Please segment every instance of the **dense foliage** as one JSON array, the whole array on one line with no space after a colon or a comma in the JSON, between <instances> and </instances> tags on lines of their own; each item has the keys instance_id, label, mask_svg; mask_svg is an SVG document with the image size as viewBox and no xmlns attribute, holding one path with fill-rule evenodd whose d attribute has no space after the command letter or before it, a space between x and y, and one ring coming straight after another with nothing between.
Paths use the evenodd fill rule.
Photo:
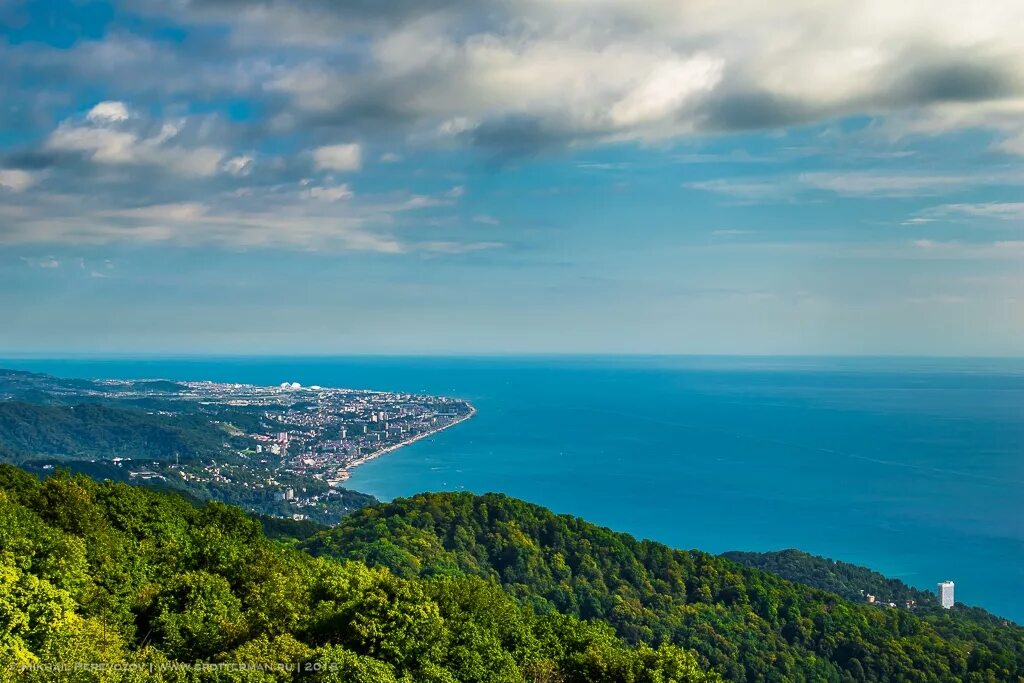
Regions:
<instances>
[{"instance_id":1,"label":"dense foliage","mask_svg":"<svg viewBox=\"0 0 1024 683\"><path fill-rule=\"evenodd\" d=\"M879 603L894 603L904 607L909 600L922 610L938 605L936 594L911 587L897 579L891 579L870 569L853 564L816 556L794 549L762 553L734 551L723 553L724 557L742 564L771 572L784 578L835 593L853 601L864 601L867 594L875 595Z\"/></svg>"},{"instance_id":2,"label":"dense foliage","mask_svg":"<svg viewBox=\"0 0 1024 683\"><path fill-rule=\"evenodd\" d=\"M260 524L238 509L215 502L198 508L179 496L61 473L42 481L9 465L0 465L0 681L278 681L298 678L349 683L513 681L551 682L712 683L717 676L700 672L694 656L674 646L626 646L609 627L554 613L539 615L517 603L495 583L464 575L404 579L383 568L308 556L265 537ZM302 675L281 667L299 666ZM280 534L290 526L273 525Z\"/></svg>"},{"instance_id":3,"label":"dense foliage","mask_svg":"<svg viewBox=\"0 0 1024 683\"><path fill-rule=\"evenodd\" d=\"M89 402L71 405L26 403L19 401L0 401L0 461L16 464L38 475L44 475L54 468L64 468L102 480L142 482L131 478L130 471L144 469L153 461L190 463L215 461L222 463L237 460L237 450L250 445L232 435L236 423L248 418L242 413L231 413L232 423L211 420L210 416L193 413L170 414ZM146 481L144 485L174 490L201 500L215 500L265 514L286 515L294 512L285 501L274 501L271 490L202 479L161 476ZM333 501L328 513L312 507L304 512L329 522L335 522L345 513L377 502L374 497L344 488L336 488L339 498ZM329 490L327 482L281 473L278 477L280 485L322 494ZM114 457L131 458L127 463L114 464ZM155 381L139 384L176 385L172 383Z\"/></svg>"},{"instance_id":4,"label":"dense foliage","mask_svg":"<svg viewBox=\"0 0 1024 683\"><path fill-rule=\"evenodd\" d=\"M1020 681L1024 675L1024 629L1007 623L943 622L943 629L904 610L884 610L861 604L705 553L678 551L654 542L643 541L501 495L426 494L357 512L332 529L313 536L301 545L315 554L353 559L388 568L405 577L467 574L496 579L520 601L542 611L548 609L610 623L630 643L674 643L699 652L703 661L735 681Z\"/></svg>"},{"instance_id":5,"label":"dense foliage","mask_svg":"<svg viewBox=\"0 0 1024 683\"><path fill-rule=\"evenodd\" d=\"M189 415L179 416L154 415L138 410L117 408L94 403L85 403L70 406L56 405L40 405L16 401L0 402L0 440L12 451L33 456L39 455L108 458L120 456L174 461L176 454L183 462L223 452L229 435L202 417Z\"/></svg>"},{"instance_id":6,"label":"dense foliage","mask_svg":"<svg viewBox=\"0 0 1024 683\"><path fill-rule=\"evenodd\" d=\"M747 566L767 571L795 582L836 593L855 602L864 602L868 593L875 596L877 609L886 609L885 605L895 604L897 609L910 609L914 615L928 623L941 637L978 642L986 649L1012 655L1017 662L1024 661L1024 639L1021 628L980 608L959 604L948 610L939 605L936 593L918 589L864 567L809 554L795 549L761 553L732 551L723 556Z\"/></svg>"}]
</instances>

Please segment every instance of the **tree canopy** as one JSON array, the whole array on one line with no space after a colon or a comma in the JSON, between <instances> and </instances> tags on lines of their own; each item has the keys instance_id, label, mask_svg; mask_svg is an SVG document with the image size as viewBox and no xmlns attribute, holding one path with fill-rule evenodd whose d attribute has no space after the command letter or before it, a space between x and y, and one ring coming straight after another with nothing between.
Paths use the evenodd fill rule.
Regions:
<instances>
[{"instance_id":1,"label":"tree canopy","mask_svg":"<svg viewBox=\"0 0 1024 683\"><path fill-rule=\"evenodd\" d=\"M383 567L314 557L265 536L261 524L239 509L219 503L196 506L179 496L60 472L42 481L10 465L0 465L0 681L285 681L299 678L350 683L510 681L661 683L713 683L719 676L701 670L693 654L673 645L625 644L608 625L557 613L539 614L513 599L494 582L464 574L404 578Z\"/></svg>"},{"instance_id":2,"label":"tree canopy","mask_svg":"<svg viewBox=\"0 0 1024 683\"><path fill-rule=\"evenodd\" d=\"M944 613L921 618L905 610L880 609L702 552L675 550L656 542L644 541L499 494L431 493L360 510L333 528L307 538L300 546L315 554L355 560L387 568L404 577L473 575L497 581L522 603L540 612L554 611L610 624L630 643L675 644L698 652L701 662L734 681L1015 681L1024 677L1024 629L999 620Z\"/></svg>"}]
</instances>

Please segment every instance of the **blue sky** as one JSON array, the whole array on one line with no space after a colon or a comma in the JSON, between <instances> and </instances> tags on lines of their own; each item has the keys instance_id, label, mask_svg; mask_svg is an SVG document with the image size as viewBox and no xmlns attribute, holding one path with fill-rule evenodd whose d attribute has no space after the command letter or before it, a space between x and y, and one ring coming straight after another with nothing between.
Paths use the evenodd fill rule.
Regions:
<instances>
[{"instance_id":1,"label":"blue sky","mask_svg":"<svg viewBox=\"0 0 1024 683\"><path fill-rule=\"evenodd\" d=\"M397 1L157 0L15 2L0 5L0 353L618 353L1023 355L1024 345L1024 44L1018 38L1024 10L1020 2L756 2L745 0Z\"/></svg>"}]
</instances>

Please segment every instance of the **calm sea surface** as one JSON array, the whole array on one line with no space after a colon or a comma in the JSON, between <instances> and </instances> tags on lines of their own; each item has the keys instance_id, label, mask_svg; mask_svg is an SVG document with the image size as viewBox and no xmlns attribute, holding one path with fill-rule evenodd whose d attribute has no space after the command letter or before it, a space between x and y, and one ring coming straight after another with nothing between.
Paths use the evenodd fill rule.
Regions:
<instances>
[{"instance_id":1,"label":"calm sea surface","mask_svg":"<svg viewBox=\"0 0 1024 683\"><path fill-rule=\"evenodd\" d=\"M386 499L429 490L499 491L678 547L712 551L796 548L869 566L922 588L933 589L939 580L955 580L957 600L978 604L1024 624L1024 361L866 359L658 358L360 358L272 359L102 360L1 360L1 366L79 377L203 379L263 384L298 383L455 395L472 401L480 411L473 420L358 468L348 485Z\"/></svg>"}]
</instances>

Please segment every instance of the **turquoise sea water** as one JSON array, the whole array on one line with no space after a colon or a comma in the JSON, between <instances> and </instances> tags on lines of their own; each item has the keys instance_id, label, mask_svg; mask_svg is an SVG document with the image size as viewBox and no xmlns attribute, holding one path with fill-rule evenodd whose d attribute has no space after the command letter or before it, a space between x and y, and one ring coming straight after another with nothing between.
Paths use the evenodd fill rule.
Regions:
<instances>
[{"instance_id":1,"label":"turquoise sea water","mask_svg":"<svg viewBox=\"0 0 1024 683\"><path fill-rule=\"evenodd\" d=\"M453 395L469 399L480 411L473 420L358 468L348 485L386 499L427 490L499 491L681 548L763 550L793 547L869 566L928 590L943 578L956 581L956 598L1024 622L1024 361L867 359L665 358L363 358L271 359L2 360L0 366L85 377L159 377L275 384L283 381Z\"/></svg>"}]
</instances>

